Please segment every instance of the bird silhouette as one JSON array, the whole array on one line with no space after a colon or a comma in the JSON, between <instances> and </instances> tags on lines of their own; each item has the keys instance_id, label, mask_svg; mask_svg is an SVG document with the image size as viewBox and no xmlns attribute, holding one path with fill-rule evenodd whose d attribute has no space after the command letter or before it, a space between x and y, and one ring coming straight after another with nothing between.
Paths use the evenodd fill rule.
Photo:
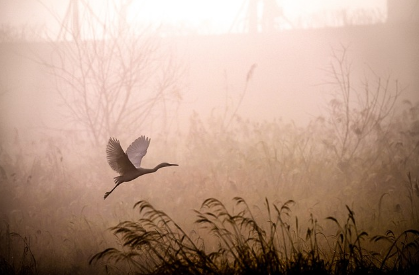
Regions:
<instances>
[{"instance_id":1,"label":"bird silhouette","mask_svg":"<svg viewBox=\"0 0 419 275\"><path fill-rule=\"evenodd\" d=\"M178 166L178 164L162 163L153 168L140 168L142 158L146 155L148 147L151 139L144 136L141 136L134 141L127 149L125 154L120 144L119 140L111 137L108 142L106 150L107 156L107 160L111 168L121 175L114 178L115 186L111 191L105 193L104 198L105 199L122 183L131 181L142 175L155 172L161 168L171 166Z\"/></svg>"}]
</instances>

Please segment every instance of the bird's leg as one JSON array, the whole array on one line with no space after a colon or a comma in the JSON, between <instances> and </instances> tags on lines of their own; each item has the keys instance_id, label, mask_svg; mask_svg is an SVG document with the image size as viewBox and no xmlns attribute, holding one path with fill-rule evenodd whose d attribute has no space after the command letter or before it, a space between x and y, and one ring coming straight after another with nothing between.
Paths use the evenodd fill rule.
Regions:
<instances>
[{"instance_id":1,"label":"bird's leg","mask_svg":"<svg viewBox=\"0 0 419 275\"><path fill-rule=\"evenodd\" d=\"M113 192L115 188L119 186L121 183L117 183L111 191L105 193L104 198L105 199Z\"/></svg>"}]
</instances>

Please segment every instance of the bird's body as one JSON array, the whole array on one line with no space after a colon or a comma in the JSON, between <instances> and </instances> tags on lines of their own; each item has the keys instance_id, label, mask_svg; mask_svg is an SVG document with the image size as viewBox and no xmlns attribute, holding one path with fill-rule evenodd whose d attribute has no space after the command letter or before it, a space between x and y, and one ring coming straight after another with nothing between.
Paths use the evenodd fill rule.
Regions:
<instances>
[{"instance_id":1,"label":"bird's body","mask_svg":"<svg viewBox=\"0 0 419 275\"><path fill-rule=\"evenodd\" d=\"M147 152L148 147L150 143L150 139L143 136L141 136L132 143L127 149L126 153L124 153L118 139L110 138L106 149L107 157L108 162L112 169L119 173L121 175L114 178L115 186L111 191L105 193L104 200L112 193L115 188L118 187L121 183L131 181L142 175L156 172L158 169L169 166L178 166L177 164L163 163L159 164L154 168L140 168L141 161Z\"/></svg>"}]
</instances>

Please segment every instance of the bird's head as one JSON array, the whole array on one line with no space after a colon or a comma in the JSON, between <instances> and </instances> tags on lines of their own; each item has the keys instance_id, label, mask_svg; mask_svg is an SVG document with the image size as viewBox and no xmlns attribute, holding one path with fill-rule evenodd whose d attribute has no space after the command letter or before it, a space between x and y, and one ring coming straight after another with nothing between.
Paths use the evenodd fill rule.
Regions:
<instances>
[{"instance_id":1,"label":"bird's head","mask_svg":"<svg viewBox=\"0 0 419 275\"><path fill-rule=\"evenodd\" d=\"M180 166L177 164L163 163L162 164L161 162L162 167L171 166Z\"/></svg>"},{"instance_id":2,"label":"bird's head","mask_svg":"<svg viewBox=\"0 0 419 275\"><path fill-rule=\"evenodd\" d=\"M180 166L177 164L166 163L162 163L160 164L155 168L159 169L164 167L173 166Z\"/></svg>"}]
</instances>

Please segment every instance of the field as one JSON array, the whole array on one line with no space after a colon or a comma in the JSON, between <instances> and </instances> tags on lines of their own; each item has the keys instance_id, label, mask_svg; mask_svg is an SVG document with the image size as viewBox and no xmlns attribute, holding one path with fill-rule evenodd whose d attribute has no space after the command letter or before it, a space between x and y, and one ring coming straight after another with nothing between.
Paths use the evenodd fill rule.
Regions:
<instances>
[{"instance_id":1,"label":"field","mask_svg":"<svg viewBox=\"0 0 419 275\"><path fill-rule=\"evenodd\" d=\"M194 59L189 74L197 81L191 84L192 96L182 98L187 73L167 46L169 41L118 26L108 29L104 39L81 40L74 36L72 42L1 43L0 103L0 274L397 274L417 274L419 270L419 108L417 73L415 29L393 30L398 36L386 34L388 26L352 27L305 32L279 33L275 36L228 36L195 38L195 48L185 60ZM113 187L113 177L117 176L106 161L106 145L110 136L119 138L124 149L140 135L150 136L151 144L141 166L149 168L163 162L178 163L179 167L168 167L121 185L105 201L103 195ZM305 123L282 118L278 115L307 114L303 106L318 107L319 94L304 90L320 78L324 82L322 110ZM325 45L335 45L342 39L354 42L354 52L348 45L330 49L329 67L323 68ZM375 66L355 69L352 65L371 61ZM396 77L381 74L388 66L396 72ZM399 83L397 73L412 83ZM381 35L372 43L369 38L378 31ZM361 59L354 63L352 53ZM330 44L328 38L338 35Z\"/></svg>"},{"instance_id":2,"label":"field","mask_svg":"<svg viewBox=\"0 0 419 275\"><path fill-rule=\"evenodd\" d=\"M418 182L419 160L419 103L403 102L401 110L394 110L393 105L384 106L381 95L377 96L377 106L358 111L354 106L347 117L344 98L339 93L330 102L329 117L317 117L304 128L279 120L256 122L242 119L231 110L225 115L216 113L207 118L192 116L188 134L154 137L142 165L151 167L162 161L176 162L181 166L166 168L121 186L104 202L103 195L112 185L113 173L106 163L104 147L93 147L75 134L64 139L46 137L25 145L16 131L13 144L1 143L0 174L2 183L1 264L1 274L75 274L98 273L209 274L294 274L313 272L325 274L398 273L414 274L418 269L419 249L419 195ZM121 140L124 149L131 141ZM388 92L390 100L398 94ZM379 119L387 111L391 116Z\"/></svg>"}]
</instances>

